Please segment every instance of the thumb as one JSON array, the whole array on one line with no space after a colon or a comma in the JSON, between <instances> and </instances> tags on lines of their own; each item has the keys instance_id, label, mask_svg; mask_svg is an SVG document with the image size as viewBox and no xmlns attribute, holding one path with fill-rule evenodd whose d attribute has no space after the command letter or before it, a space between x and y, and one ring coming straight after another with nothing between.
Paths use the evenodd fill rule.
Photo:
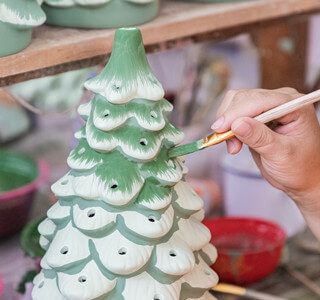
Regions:
<instances>
[{"instance_id":1,"label":"thumb","mask_svg":"<svg viewBox=\"0 0 320 300\"><path fill-rule=\"evenodd\" d=\"M234 121L231 128L234 133L239 140L261 155L266 158L270 158L277 153L276 149L280 147L279 135L273 131L265 125L251 118L246 117L240 118Z\"/></svg>"}]
</instances>

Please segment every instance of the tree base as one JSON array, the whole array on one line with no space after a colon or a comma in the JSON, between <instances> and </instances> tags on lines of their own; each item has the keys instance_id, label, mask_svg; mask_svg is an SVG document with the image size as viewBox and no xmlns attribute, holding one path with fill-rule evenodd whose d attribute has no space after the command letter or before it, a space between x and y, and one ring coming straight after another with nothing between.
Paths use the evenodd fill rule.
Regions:
<instances>
[{"instance_id":1,"label":"tree base","mask_svg":"<svg viewBox=\"0 0 320 300\"><path fill-rule=\"evenodd\" d=\"M61 7L55 7L45 4L42 6L47 16L47 24L67 27L88 28L113 28L130 26L142 24L155 18L158 12L159 6L159 0L156 0L150 3L144 4L140 4L129 2L125 0L117 0L115 1L111 1L103 5L95 6L83 6Z\"/></svg>"},{"instance_id":2,"label":"tree base","mask_svg":"<svg viewBox=\"0 0 320 300\"><path fill-rule=\"evenodd\" d=\"M0 57L10 55L19 52L25 48L30 44L32 36L32 28L24 28L9 24L4 22L0 22L0 40L4 42L0 42Z\"/></svg>"}]
</instances>

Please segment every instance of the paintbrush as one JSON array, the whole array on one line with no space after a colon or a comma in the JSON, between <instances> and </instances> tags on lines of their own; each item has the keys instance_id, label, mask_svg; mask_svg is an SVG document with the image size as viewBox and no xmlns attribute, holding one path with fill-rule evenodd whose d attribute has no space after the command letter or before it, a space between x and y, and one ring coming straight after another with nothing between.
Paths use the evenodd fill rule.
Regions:
<instances>
[{"instance_id":1,"label":"paintbrush","mask_svg":"<svg viewBox=\"0 0 320 300\"><path fill-rule=\"evenodd\" d=\"M264 123L268 123L276 119L280 118L305 106L316 102L320 101L320 89L311 93L295 99L291 101L276 107L259 115L254 118L258 121ZM200 140L190 143L172 148L169 151L169 157L172 158L187 155L206 148L220 143L234 137L234 134L231 130L224 133L214 133Z\"/></svg>"},{"instance_id":2,"label":"paintbrush","mask_svg":"<svg viewBox=\"0 0 320 300\"><path fill-rule=\"evenodd\" d=\"M288 300L285 298L270 295L265 293L258 292L253 290L237 286L234 285L221 283L214 287L212 290L216 292L224 293L239 296L257 300Z\"/></svg>"}]
</instances>

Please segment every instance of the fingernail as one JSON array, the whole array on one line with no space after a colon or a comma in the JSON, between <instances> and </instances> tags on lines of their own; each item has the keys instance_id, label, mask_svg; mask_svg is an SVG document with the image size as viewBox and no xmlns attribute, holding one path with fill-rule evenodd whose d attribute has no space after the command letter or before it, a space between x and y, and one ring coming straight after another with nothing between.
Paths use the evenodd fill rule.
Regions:
<instances>
[{"instance_id":1,"label":"fingernail","mask_svg":"<svg viewBox=\"0 0 320 300\"><path fill-rule=\"evenodd\" d=\"M224 117L223 116L219 118L212 124L211 129L216 130L218 129L223 125L224 121Z\"/></svg>"},{"instance_id":2,"label":"fingernail","mask_svg":"<svg viewBox=\"0 0 320 300\"><path fill-rule=\"evenodd\" d=\"M236 150L236 145L233 140L229 140L231 141L228 141L228 151L230 154L234 154Z\"/></svg>"},{"instance_id":3,"label":"fingernail","mask_svg":"<svg viewBox=\"0 0 320 300\"><path fill-rule=\"evenodd\" d=\"M238 121L235 121L232 127L233 127L232 129L236 136L240 137L245 138L251 135L253 129L252 128L250 124L249 125L246 121L240 120L236 120Z\"/></svg>"}]
</instances>

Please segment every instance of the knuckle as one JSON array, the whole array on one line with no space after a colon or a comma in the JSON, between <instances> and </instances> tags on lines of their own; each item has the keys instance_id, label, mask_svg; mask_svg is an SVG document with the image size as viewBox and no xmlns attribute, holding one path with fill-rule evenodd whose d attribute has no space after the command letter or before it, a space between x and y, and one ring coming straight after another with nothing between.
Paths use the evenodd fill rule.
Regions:
<instances>
[{"instance_id":1,"label":"knuckle","mask_svg":"<svg viewBox=\"0 0 320 300\"><path fill-rule=\"evenodd\" d=\"M299 93L295 88L289 87L284 87L280 90L282 91L289 94L299 94Z\"/></svg>"},{"instance_id":2,"label":"knuckle","mask_svg":"<svg viewBox=\"0 0 320 300\"><path fill-rule=\"evenodd\" d=\"M249 91L245 90L237 90L234 92L233 103L240 103L247 99L249 99Z\"/></svg>"},{"instance_id":3,"label":"knuckle","mask_svg":"<svg viewBox=\"0 0 320 300\"><path fill-rule=\"evenodd\" d=\"M275 106L278 105L286 103L294 99L296 96L291 94L285 93L280 93L276 95L278 97L276 98L275 98L274 102Z\"/></svg>"}]
</instances>

